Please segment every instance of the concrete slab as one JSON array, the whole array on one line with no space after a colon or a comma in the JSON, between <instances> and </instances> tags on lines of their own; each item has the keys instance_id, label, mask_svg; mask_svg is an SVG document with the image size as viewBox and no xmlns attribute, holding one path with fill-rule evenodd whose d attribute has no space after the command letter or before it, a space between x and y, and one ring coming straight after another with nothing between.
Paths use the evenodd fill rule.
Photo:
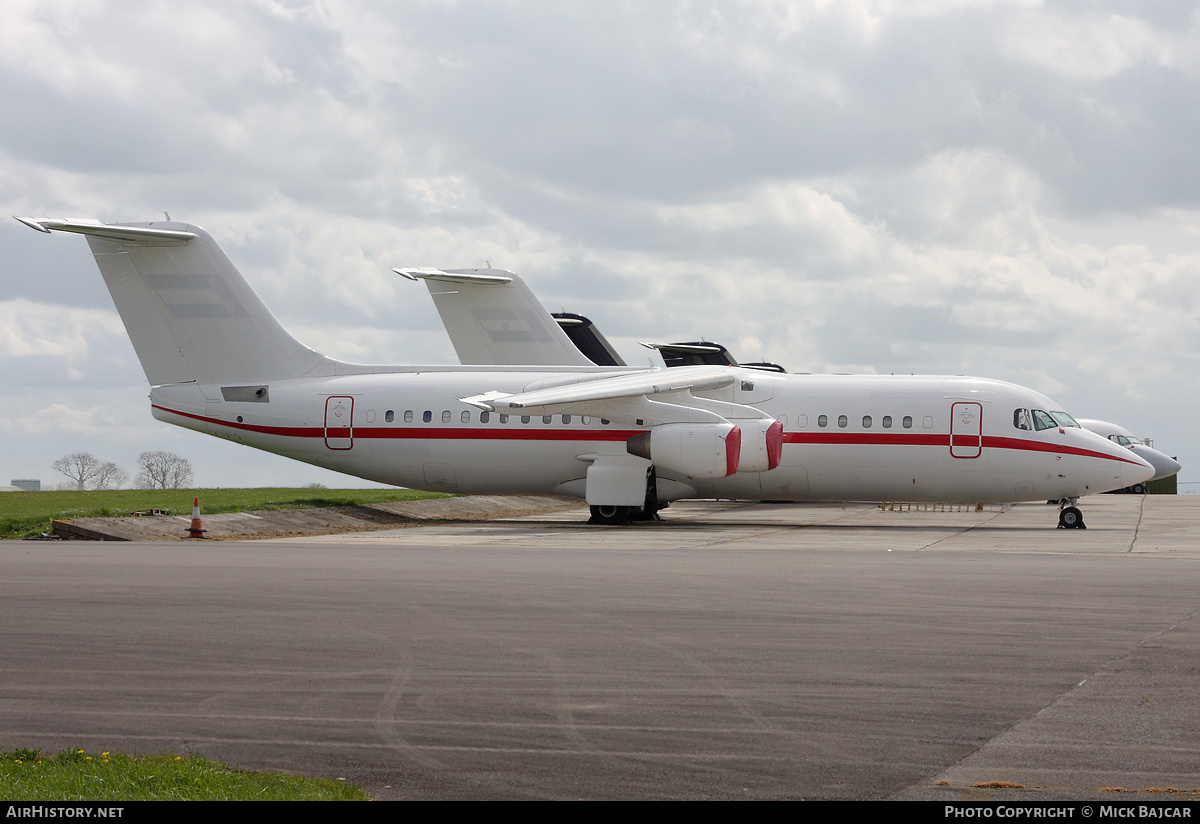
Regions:
<instances>
[{"instance_id":1,"label":"concrete slab","mask_svg":"<svg viewBox=\"0 0 1200 824\"><path fill-rule=\"evenodd\" d=\"M778 506L703 502L672 506L663 522L616 528L586 526L580 509L519 519L255 542L0 543L0 747L194 750L238 765L346 777L384 798L846 798L1158 801L1169 786L1195 802L1200 784L1200 626L1200 498L1106 496L1085 502L1086 531L1056 530L1054 508L1032 505L985 512L884 512L871 505ZM998 780L1025 787L993 790L974 785Z\"/></svg>"},{"instance_id":2,"label":"concrete slab","mask_svg":"<svg viewBox=\"0 0 1200 824\"><path fill-rule=\"evenodd\" d=\"M283 510L260 510L232 513L206 514L201 510L206 539L241 540L357 532L408 527L423 522L445 520L474 521L586 508L578 499L549 496L468 496L352 506ZM52 522L54 531L64 538L108 541L189 540L190 516L157 515L141 517L77 518Z\"/></svg>"}]
</instances>

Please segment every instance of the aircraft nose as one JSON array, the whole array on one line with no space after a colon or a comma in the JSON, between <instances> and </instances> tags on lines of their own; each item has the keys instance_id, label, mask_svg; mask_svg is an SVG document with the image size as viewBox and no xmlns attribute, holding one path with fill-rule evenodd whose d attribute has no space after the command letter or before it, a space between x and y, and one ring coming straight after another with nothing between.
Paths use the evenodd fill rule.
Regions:
<instances>
[{"instance_id":1,"label":"aircraft nose","mask_svg":"<svg viewBox=\"0 0 1200 824\"><path fill-rule=\"evenodd\" d=\"M1119 447L1124 453L1124 460L1120 465L1120 480L1127 485L1132 485L1137 483L1148 482L1156 473L1155 467L1142 456L1131 450Z\"/></svg>"},{"instance_id":2,"label":"aircraft nose","mask_svg":"<svg viewBox=\"0 0 1200 824\"><path fill-rule=\"evenodd\" d=\"M1133 447L1133 452L1140 458L1147 462L1154 469L1154 476L1148 480L1157 480L1168 477L1178 473L1182 467L1178 461L1155 449L1142 445Z\"/></svg>"}]
</instances>

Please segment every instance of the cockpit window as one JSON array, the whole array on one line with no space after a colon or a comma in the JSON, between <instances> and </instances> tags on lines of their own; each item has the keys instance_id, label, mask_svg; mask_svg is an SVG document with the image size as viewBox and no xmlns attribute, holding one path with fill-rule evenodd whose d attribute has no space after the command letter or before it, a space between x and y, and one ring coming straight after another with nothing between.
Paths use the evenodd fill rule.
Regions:
<instances>
[{"instance_id":1,"label":"cockpit window","mask_svg":"<svg viewBox=\"0 0 1200 824\"><path fill-rule=\"evenodd\" d=\"M1033 430L1030 420L1029 410L1020 408L1014 410L1013 417L1013 424L1015 428L1023 430Z\"/></svg>"},{"instance_id":2,"label":"cockpit window","mask_svg":"<svg viewBox=\"0 0 1200 824\"><path fill-rule=\"evenodd\" d=\"M1055 419L1059 426L1081 428L1077 421L1065 411L1053 411L1049 414Z\"/></svg>"},{"instance_id":3,"label":"cockpit window","mask_svg":"<svg viewBox=\"0 0 1200 824\"><path fill-rule=\"evenodd\" d=\"M1042 410L1032 410L1031 413L1033 418L1034 428L1039 431L1055 428L1059 425L1050 414Z\"/></svg>"}]
</instances>

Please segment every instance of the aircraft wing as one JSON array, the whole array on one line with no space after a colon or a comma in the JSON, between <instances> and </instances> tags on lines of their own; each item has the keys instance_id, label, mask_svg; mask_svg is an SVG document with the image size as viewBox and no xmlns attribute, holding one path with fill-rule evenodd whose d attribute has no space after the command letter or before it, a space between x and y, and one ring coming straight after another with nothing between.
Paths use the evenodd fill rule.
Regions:
<instances>
[{"instance_id":1,"label":"aircraft wing","mask_svg":"<svg viewBox=\"0 0 1200 824\"><path fill-rule=\"evenodd\" d=\"M592 362L573 344L557 322L516 274L499 269L444 270L429 268L397 268L393 271L411 280L424 280L462 365L539 365L592 366Z\"/></svg>"},{"instance_id":2,"label":"aircraft wing","mask_svg":"<svg viewBox=\"0 0 1200 824\"><path fill-rule=\"evenodd\" d=\"M505 409L539 411L546 407L606 400L633 398L643 396L660 395L693 390L717 389L732 384L737 377L728 369L688 371L679 376L660 370L587 380L570 384L515 394L491 393L461 399L465 402L493 411Z\"/></svg>"},{"instance_id":3,"label":"aircraft wing","mask_svg":"<svg viewBox=\"0 0 1200 824\"><path fill-rule=\"evenodd\" d=\"M591 415L625 423L650 426L670 422L720 422L730 415L758 417L761 413L731 403L719 404L692 395L691 391L720 389L731 385L738 378L729 368L701 368L645 371L605 378L586 379L568 384L513 394L492 392L460 399L479 408L503 413Z\"/></svg>"}]
</instances>

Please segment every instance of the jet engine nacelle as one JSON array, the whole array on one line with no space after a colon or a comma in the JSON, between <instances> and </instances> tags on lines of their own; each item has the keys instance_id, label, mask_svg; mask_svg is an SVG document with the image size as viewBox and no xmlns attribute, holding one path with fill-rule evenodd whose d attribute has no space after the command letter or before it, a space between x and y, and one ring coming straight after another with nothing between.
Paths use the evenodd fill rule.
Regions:
<instances>
[{"instance_id":1,"label":"jet engine nacelle","mask_svg":"<svg viewBox=\"0 0 1200 824\"><path fill-rule=\"evenodd\" d=\"M769 418L752 420L740 420L739 424L742 431L741 453L737 469L739 473L769 471L779 465L782 456L783 436L783 426L780 421Z\"/></svg>"},{"instance_id":2,"label":"jet engine nacelle","mask_svg":"<svg viewBox=\"0 0 1200 824\"><path fill-rule=\"evenodd\" d=\"M726 477L738 471L741 448L741 430L739 426L727 423L694 424L686 423L668 423L653 427L650 431L630 438L627 442L627 452L651 460L657 468L694 478L709 479Z\"/></svg>"}]
</instances>

